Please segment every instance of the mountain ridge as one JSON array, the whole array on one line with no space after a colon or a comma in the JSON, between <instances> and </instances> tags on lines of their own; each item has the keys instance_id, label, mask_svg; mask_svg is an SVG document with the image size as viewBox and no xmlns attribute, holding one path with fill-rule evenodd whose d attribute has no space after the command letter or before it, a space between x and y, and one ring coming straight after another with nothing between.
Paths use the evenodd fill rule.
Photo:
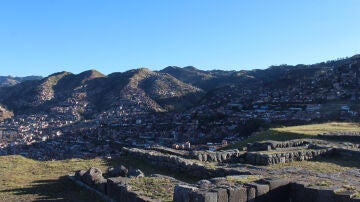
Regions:
<instances>
[{"instance_id":1,"label":"mountain ridge","mask_svg":"<svg viewBox=\"0 0 360 202\"><path fill-rule=\"evenodd\" d=\"M192 66L182 67L170 66L156 72L146 68L135 69L122 72L116 72L106 75L96 70L89 70L76 74L64 71L55 73L43 78L33 77L38 79L27 79L14 85L0 87L0 104L16 114L23 113L46 112L63 109L73 110L73 115L77 118L83 116L92 117L99 113L121 107L129 110L141 111L155 112L182 111L208 101L230 88L234 91L229 93L235 96L239 91L258 92L275 90L279 91L294 88L307 82L314 82L316 75L333 74L334 67L345 73L352 67L355 71L360 63L360 58L358 55L348 58L309 65L299 65L293 66L287 65L271 66L266 69L243 70L237 71L213 70L200 70ZM334 86L328 86L329 82L324 79L322 86L333 90ZM350 95L343 93L345 97Z\"/></svg>"}]
</instances>

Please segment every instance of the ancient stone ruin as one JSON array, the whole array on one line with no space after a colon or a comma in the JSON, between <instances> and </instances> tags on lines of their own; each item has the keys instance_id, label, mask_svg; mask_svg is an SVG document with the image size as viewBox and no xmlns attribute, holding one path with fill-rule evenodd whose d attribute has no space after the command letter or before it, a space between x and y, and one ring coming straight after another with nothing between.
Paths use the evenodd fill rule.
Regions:
<instances>
[{"instance_id":1,"label":"ancient stone ruin","mask_svg":"<svg viewBox=\"0 0 360 202\"><path fill-rule=\"evenodd\" d=\"M191 202L204 202L267 201L273 202L292 201L296 202L311 201L337 202L354 201L360 201L360 169L350 169L344 172L330 173L324 173L296 168L286 168L272 169L268 166L297 161L309 161L317 159L324 159L334 157L346 158L354 160L360 159L359 144L330 142L322 140L301 139L283 142L273 141L255 142L240 150L210 151L181 151L163 147L156 147L147 149L131 148L122 148L123 155L139 159L148 164L163 168L174 173L200 179L197 183L187 183L172 178L172 200L176 202L186 201ZM79 171L75 173L75 178L102 193L110 200L127 202L134 201L156 201L161 200L142 195L141 191L132 189L129 183L130 177L143 177L142 171L134 169L128 171L124 165L108 170L105 179L101 171L95 168L91 168L86 171Z\"/></svg>"}]
</instances>

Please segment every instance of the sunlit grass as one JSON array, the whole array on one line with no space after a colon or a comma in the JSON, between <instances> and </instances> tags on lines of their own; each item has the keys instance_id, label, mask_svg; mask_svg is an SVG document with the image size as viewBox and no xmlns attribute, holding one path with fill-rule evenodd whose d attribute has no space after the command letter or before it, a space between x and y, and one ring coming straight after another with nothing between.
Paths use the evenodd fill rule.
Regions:
<instances>
[{"instance_id":1,"label":"sunlit grass","mask_svg":"<svg viewBox=\"0 0 360 202\"><path fill-rule=\"evenodd\" d=\"M234 144L228 147L230 149L246 147L247 143L252 143L258 141L272 140L277 141L284 141L296 139L309 138L318 138L317 135L320 134L332 132L351 132L360 131L360 124L354 123L344 123L330 122L332 123L314 124L296 126L284 127L272 128L268 130L257 133L244 140Z\"/></svg>"},{"instance_id":2,"label":"sunlit grass","mask_svg":"<svg viewBox=\"0 0 360 202\"><path fill-rule=\"evenodd\" d=\"M7 156L0 156L0 201L34 201L41 200L92 201L101 201L96 195L80 187L67 178L66 175L77 170L84 170L93 167L99 168L105 173L109 167L119 165L124 165L129 168L138 168L142 170L146 176L157 173L165 175L169 175L178 179L189 182L193 182L199 179L194 179L182 174L178 174L165 169L160 168L156 165L149 165L142 160L134 157L123 156L109 160L100 158L88 159L73 159L57 161L38 161L26 158L19 155L11 155ZM167 179L147 178L147 177L136 182L137 178L130 181L135 185L136 189L142 192L147 196L159 199L163 197L167 200L172 196L174 184L169 183ZM166 189L153 185L156 182L162 183L168 187ZM150 187L146 187L148 184Z\"/></svg>"},{"instance_id":3,"label":"sunlit grass","mask_svg":"<svg viewBox=\"0 0 360 202\"><path fill-rule=\"evenodd\" d=\"M352 169L356 168L360 168L360 162L356 161L343 159L335 158L328 158L324 160L314 161L297 161L286 163L271 165L266 168L275 169L280 169L287 168L291 167L300 168L307 170L323 173L328 173L343 172Z\"/></svg>"},{"instance_id":4,"label":"sunlit grass","mask_svg":"<svg viewBox=\"0 0 360 202\"><path fill-rule=\"evenodd\" d=\"M315 135L332 132L349 132L360 131L360 124L354 123L346 123L330 122L332 123L316 124L306 125L296 126L277 128L273 128L272 130L279 132L286 132L299 134L308 135Z\"/></svg>"},{"instance_id":5,"label":"sunlit grass","mask_svg":"<svg viewBox=\"0 0 360 202\"><path fill-rule=\"evenodd\" d=\"M138 191L142 193L146 196L154 199L158 199L162 201L172 201L173 195L173 193L175 185L170 179L166 178L145 177L143 178L134 178L129 181L129 184L131 188L131 190Z\"/></svg>"},{"instance_id":6,"label":"sunlit grass","mask_svg":"<svg viewBox=\"0 0 360 202\"><path fill-rule=\"evenodd\" d=\"M59 161L48 161L42 162L29 159L16 155L9 156L0 156L0 201L23 201L48 200L64 200L72 198L75 200L86 200L99 201L97 196L79 187L65 177L69 173L81 169L85 169L94 166L104 169L106 166L106 162L100 159L83 160L78 159Z\"/></svg>"}]
</instances>

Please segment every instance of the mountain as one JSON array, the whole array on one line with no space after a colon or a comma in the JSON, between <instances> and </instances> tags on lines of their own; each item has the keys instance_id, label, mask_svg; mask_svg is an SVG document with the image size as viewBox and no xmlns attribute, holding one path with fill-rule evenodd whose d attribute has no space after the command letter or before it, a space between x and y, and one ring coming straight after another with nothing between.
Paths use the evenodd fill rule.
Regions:
<instances>
[{"instance_id":1,"label":"mountain","mask_svg":"<svg viewBox=\"0 0 360 202\"><path fill-rule=\"evenodd\" d=\"M159 112L175 110L181 110L191 106L199 100L205 92L197 88L178 80L170 75L165 73L154 72L147 69L143 68L128 71L123 73L115 73L108 75L106 79L96 85L102 86L103 90L98 97L102 97L104 99L99 100L97 105L101 108L105 106L110 106L114 107L119 106L125 106L129 108L136 106L145 110L155 111Z\"/></svg>"},{"instance_id":2,"label":"mountain","mask_svg":"<svg viewBox=\"0 0 360 202\"><path fill-rule=\"evenodd\" d=\"M42 78L41 76L34 76L20 77L4 76L0 76L0 87L11 86L15 85L24 81L33 80L38 80Z\"/></svg>"},{"instance_id":3,"label":"mountain","mask_svg":"<svg viewBox=\"0 0 360 202\"><path fill-rule=\"evenodd\" d=\"M160 112L185 109L197 103L205 93L204 91L191 85L178 80L169 74L150 71L149 69L138 69L120 73L113 73L107 76L95 70L86 71L79 74L75 74L68 72L59 72L48 76L40 80L30 80L11 86L0 88L0 103L6 106L17 114L21 113L52 112L56 112L66 114L72 114L74 120L78 119L83 116L92 116L102 111L111 110L117 107L121 107L133 111L151 111Z\"/></svg>"},{"instance_id":4,"label":"mountain","mask_svg":"<svg viewBox=\"0 0 360 202\"><path fill-rule=\"evenodd\" d=\"M146 112L156 112L183 111L200 105L205 106L219 106L240 103L246 107L258 102L265 103L290 102L297 103L320 103L334 101L340 101L344 103L358 99L359 78L360 56L356 56L309 65L286 65L272 66L266 69L261 69L234 71L213 70L205 71L190 66L182 68L171 66L159 71L152 71L145 68L137 69L105 75L95 70L89 70L76 75L70 72L58 72L41 79L35 79L38 77L26 77L19 79L20 83L0 88L0 102L5 110L17 114L30 114L40 112L46 113L51 112L56 115L67 116L74 120L84 117L89 118L102 114L106 114L110 116L122 116L114 112L126 114L134 114Z\"/></svg>"},{"instance_id":5,"label":"mountain","mask_svg":"<svg viewBox=\"0 0 360 202\"><path fill-rule=\"evenodd\" d=\"M295 66L291 65L286 65L271 66L266 69L258 69L234 71L215 70L203 71L191 66L183 67L169 66L160 71L160 72L169 74L181 81L198 87L206 91L210 91L219 88L232 85L240 85L249 86L258 84L259 82L267 85L270 87L280 87L285 85L289 82L293 81L293 79L306 78L314 75L316 71L321 71L324 69L335 68L343 66L348 66L352 64L356 64L360 62L360 54L351 57L338 59L309 65L300 64Z\"/></svg>"},{"instance_id":6,"label":"mountain","mask_svg":"<svg viewBox=\"0 0 360 202\"><path fill-rule=\"evenodd\" d=\"M288 65L272 66L263 70L252 70L236 72L238 80L230 85L220 86L209 91L203 98L201 102L202 108L215 109L213 108L222 109L233 108L241 105L240 109L260 112L268 110L279 111L286 109L300 109L306 111L307 105L321 105L321 114L322 118L326 117L330 120L334 120L334 118L346 113L353 114L350 116L356 116L358 110L360 97L359 91L360 87L360 56L354 56L354 57L324 62L311 65L300 65L292 66ZM347 112L341 111L340 105L356 111ZM256 108L264 108L258 110ZM263 119L267 119L264 115Z\"/></svg>"}]
</instances>

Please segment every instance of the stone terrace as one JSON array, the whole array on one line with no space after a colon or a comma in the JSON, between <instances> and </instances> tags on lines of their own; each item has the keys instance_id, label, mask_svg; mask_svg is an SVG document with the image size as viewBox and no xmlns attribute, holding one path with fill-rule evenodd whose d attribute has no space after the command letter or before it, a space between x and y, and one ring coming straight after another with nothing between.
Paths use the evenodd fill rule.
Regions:
<instances>
[{"instance_id":1,"label":"stone terrace","mask_svg":"<svg viewBox=\"0 0 360 202\"><path fill-rule=\"evenodd\" d=\"M329 173L307 170L300 167L280 167L276 169L264 165L280 164L295 161L304 161L319 158L325 159L331 156L335 156L355 160L360 158L359 144L349 143L337 143L320 140L301 139L286 142L268 141L251 143L244 150L206 151L181 151L163 147L155 147L146 149L132 148L123 148L122 153L142 160L146 163L150 164L197 179L203 179L195 183L188 183L179 181L175 179L167 186L171 186L173 201L178 202L186 201L191 202L211 202L260 201L281 202L293 201L297 202L308 201L313 202L322 201L331 202L360 201L360 169L351 169ZM139 201L156 201L160 200L149 197L142 197L142 193L131 189L127 179L121 178L109 178L100 182L101 186L95 186L99 191L107 194L111 200L129 202L134 200Z\"/></svg>"}]
</instances>

